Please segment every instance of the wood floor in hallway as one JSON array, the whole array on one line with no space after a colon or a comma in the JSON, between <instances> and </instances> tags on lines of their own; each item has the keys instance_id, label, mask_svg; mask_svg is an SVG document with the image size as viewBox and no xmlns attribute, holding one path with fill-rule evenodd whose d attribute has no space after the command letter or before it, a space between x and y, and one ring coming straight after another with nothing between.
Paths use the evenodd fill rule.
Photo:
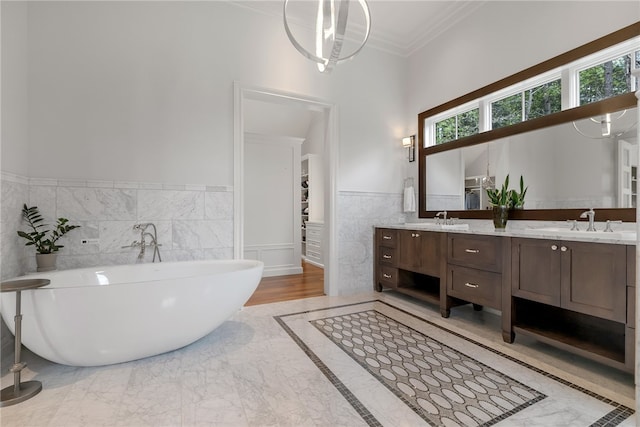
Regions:
<instances>
[{"instance_id":1,"label":"wood floor in hallway","mask_svg":"<svg viewBox=\"0 0 640 427\"><path fill-rule=\"evenodd\" d=\"M324 270L309 263L302 262L303 274L294 275L267 277L262 279L257 289L245 305L248 306L291 300L324 295Z\"/></svg>"}]
</instances>

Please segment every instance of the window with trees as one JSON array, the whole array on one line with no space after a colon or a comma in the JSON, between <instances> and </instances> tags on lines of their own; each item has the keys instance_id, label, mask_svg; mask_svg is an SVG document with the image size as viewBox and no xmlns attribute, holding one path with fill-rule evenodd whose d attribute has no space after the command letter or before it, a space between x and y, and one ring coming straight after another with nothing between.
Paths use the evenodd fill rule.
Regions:
<instances>
[{"instance_id":1,"label":"window with trees","mask_svg":"<svg viewBox=\"0 0 640 427\"><path fill-rule=\"evenodd\" d=\"M640 36L630 40L541 75L488 95L467 104L466 110L462 110L458 107L431 117L424 122L424 146L430 146L446 143L489 130L496 129L545 116L570 108L598 101L634 91L640 87L631 72L635 69L640 69ZM469 109L470 103L478 107Z\"/></svg>"},{"instance_id":2,"label":"window with trees","mask_svg":"<svg viewBox=\"0 0 640 427\"><path fill-rule=\"evenodd\" d=\"M561 82L559 78L550 82L539 85L534 87L498 100L491 103L491 129L495 129L540 117L553 113L561 111Z\"/></svg>"},{"instance_id":3,"label":"window with trees","mask_svg":"<svg viewBox=\"0 0 640 427\"><path fill-rule=\"evenodd\" d=\"M580 106L626 93L632 91L632 77L631 73L632 69L638 67L638 51L635 54L631 53L600 63L580 71L578 75L579 83L579 94ZM635 56L635 64L632 63Z\"/></svg>"},{"instance_id":4,"label":"window with trees","mask_svg":"<svg viewBox=\"0 0 640 427\"><path fill-rule=\"evenodd\" d=\"M471 110L458 114L435 123L435 143L440 144L468 136L476 134L479 132L479 109L476 108Z\"/></svg>"}]
</instances>

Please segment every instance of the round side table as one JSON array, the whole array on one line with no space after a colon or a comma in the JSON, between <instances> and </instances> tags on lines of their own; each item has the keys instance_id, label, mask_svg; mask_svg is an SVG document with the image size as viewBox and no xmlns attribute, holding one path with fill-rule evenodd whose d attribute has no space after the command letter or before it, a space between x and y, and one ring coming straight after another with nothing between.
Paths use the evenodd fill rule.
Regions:
<instances>
[{"instance_id":1,"label":"round side table","mask_svg":"<svg viewBox=\"0 0 640 427\"><path fill-rule=\"evenodd\" d=\"M31 381L21 382L20 378L21 370L26 367L26 363L20 361L21 349L21 291L38 288L49 284L51 280L43 279L27 279L25 280L15 280L0 283L0 292L16 292L15 329L15 348L14 363L9 371L14 373L14 385L6 387L0 391L0 407L16 404L29 399L39 393L42 389L42 384L38 381Z\"/></svg>"}]
</instances>

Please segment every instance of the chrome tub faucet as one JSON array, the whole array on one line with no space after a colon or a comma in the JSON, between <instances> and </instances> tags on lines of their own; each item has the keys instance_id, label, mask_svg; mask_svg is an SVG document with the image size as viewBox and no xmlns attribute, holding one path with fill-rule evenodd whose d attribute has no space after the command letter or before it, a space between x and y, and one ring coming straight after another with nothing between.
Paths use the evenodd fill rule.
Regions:
<instances>
[{"instance_id":1,"label":"chrome tub faucet","mask_svg":"<svg viewBox=\"0 0 640 427\"><path fill-rule=\"evenodd\" d=\"M155 224L151 223L140 223L133 226L133 231L140 231L140 241L133 241L129 246L122 246L122 248L135 247L140 247L140 251L137 257L137 262L142 262L144 258L147 246L150 246L154 248L152 262L156 262L156 255L159 263L162 261L158 247L162 245L157 243L157 230ZM152 228L152 232L146 231L150 227ZM146 240L148 236L150 240L148 244Z\"/></svg>"}]
</instances>

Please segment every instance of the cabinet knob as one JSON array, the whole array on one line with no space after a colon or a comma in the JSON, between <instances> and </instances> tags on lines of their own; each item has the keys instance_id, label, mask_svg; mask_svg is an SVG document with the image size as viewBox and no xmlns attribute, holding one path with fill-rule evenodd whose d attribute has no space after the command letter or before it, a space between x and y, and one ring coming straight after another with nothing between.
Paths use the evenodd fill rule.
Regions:
<instances>
[{"instance_id":1,"label":"cabinet knob","mask_svg":"<svg viewBox=\"0 0 640 427\"><path fill-rule=\"evenodd\" d=\"M393 276L385 273L384 272L383 277L387 279L391 279L392 277Z\"/></svg>"},{"instance_id":2,"label":"cabinet knob","mask_svg":"<svg viewBox=\"0 0 640 427\"><path fill-rule=\"evenodd\" d=\"M411 236L414 237L420 237L420 234L418 233L412 233Z\"/></svg>"},{"instance_id":3,"label":"cabinet knob","mask_svg":"<svg viewBox=\"0 0 640 427\"><path fill-rule=\"evenodd\" d=\"M467 282L466 281L465 286L472 288L477 288L480 286L477 284Z\"/></svg>"},{"instance_id":4,"label":"cabinet knob","mask_svg":"<svg viewBox=\"0 0 640 427\"><path fill-rule=\"evenodd\" d=\"M554 252L555 251L558 249L557 244L556 246L555 244L551 246L551 248Z\"/></svg>"},{"instance_id":5,"label":"cabinet knob","mask_svg":"<svg viewBox=\"0 0 640 427\"><path fill-rule=\"evenodd\" d=\"M465 249L466 254L467 253L471 253L476 254L480 252L480 250L478 249Z\"/></svg>"},{"instance_id":6,"label":"cabinet knob","mask_svg":"<svg viewBox=\"0 0 640 427\"><path fill-rule=\"evenodd\" d=\"M568 248L566 246L562 246L561 249L562 252L566 252Z\"/></svg>"}]
</instances>

